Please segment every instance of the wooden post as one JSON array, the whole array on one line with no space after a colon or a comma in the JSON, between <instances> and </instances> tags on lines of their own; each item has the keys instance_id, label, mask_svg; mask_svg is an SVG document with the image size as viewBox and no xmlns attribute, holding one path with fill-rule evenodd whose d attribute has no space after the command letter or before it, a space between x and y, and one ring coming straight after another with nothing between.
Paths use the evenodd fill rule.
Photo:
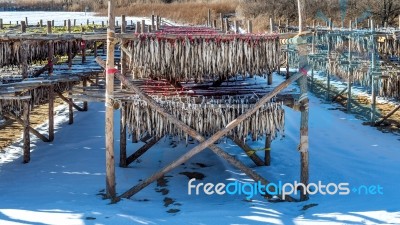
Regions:
<instances>
[{"instance_id":1,"label":"wooden post","mask_svg":"<svg viewBox=\"0 0 400 225\"><path fill-rule=\"evenodd\" d=\"M82 64L85 63L86 59L86 42L85 40L81 40L80 44L82 57Z\"/></svg>"},{"instance_id":2,"label":"wooden post","mask_svg":"<svg viewBox=\"0 0 400 225\"><path fill-rule=\"evenodd\" d=\"M104 21L101 22L101 27L104 28L105 24L104 26Z\"/></svg>"},{"instance_id":3,"label":"wooden post","mask_svg":"<svg viewBox=\"0 0 400 225\"><path fill-rule=\"evenodd\" d=\"M274 28L273 21L272 17L269 18L270 30L271 35L274 31Z\"/></svg>"},{"instance_id":4,"label":"wooden post","mask_svg":"<svg viewBox=\"0 0 400 225\"><path fill-rule=\"evenodd\" d=\"M68 27L67 26L67 20L64 20L64 28Z\"/></svg>"},{"instance_id":5,"label":"wooden post","mask_svg":"<svg viewBox=\"0 0 400 225\"><path fill-rule=\"evenodd\" d=\"M239 21L237 20L235 20L235 34L239 34Z\"/></svg>"},{"instance_id":6,"label":"wooden post","mask_svg":"<svg viewBox=\"0 0 400 225\"><path fill-rule=\"evenodd\" d=\"M225 32L224 26L225 28L224 23L224 19L222 13L220 13L220 16L221 30L224 34Z\"/></svg>"},{"instance_id":7,"label":"wooden post","mask_svg":"<svg viewBox=\"0 0 400 225\"><path fill-rule=\"evenodd\" d=\"M0 18L0 29L1 29L5 28L3 26L3 19Z\"/></svg>"},{"instance_id":8,"label":"wooden post","mask_svg":"<svg viewBox=\"0 0 400 225\"><path fill-rule=\"evenodd\" d=\"M330 71L327 71L327 85L326 100L329 101L330 101ZM331 60L331 45L330 41L327 42L328 48L328 64L330 65L332 63Z\"/></svg>"},{"instance_id":9,"label":"wooden post","mask_svg":"<svg viewBox=\"0 0 400 225\"><path fill-rule=\"evenodd\" d=\"M97 57L98 53L97 52L98 48L97 41L94 41L94 57Z\"/></svg>"},{"instance_id":10,"label":"wooden post","mask_svg":"<svg viewBox=\"0 0 400 225\"><path fill-rule=\"evenodd\" d=\"M125 102L123 102L120 111L120 161L119 166L122 167L127 167L127 156L126 147L127 143L126 126L126 111L127 107Z\"/></svg>"},{"instance_id":11,"label":"wooden post","mask_svg":"<svg viewBox=\"0 0 400 225\"><path fill-rule=\"evenodd\" d=\"M138 20L136 23L136 28L135 26L136 30L135 28L135 33L141 33L141 24Z\"/></svg>"},{"instance_id":12,"label":"wooden post","mask_svg":"<svg viewBox=\"0 0 400 225\"><path fill-rule=\"evenodd\" d=\"M229 23L228 18L225 18L224 21L224 27L225 33L228 33L230 29L229 27Z\"/></svg>"},{"instance_id":13,"label":"wooden post","mask_svg":"<svg viewBox=\"0 0 400 225\"><path fill-rule=\"evenodd\" d=\"M141 27L141 33L145 33L145 20L142 20Z\"/></svg>"},{"instance_id":14,"label":"wooden post","mask_svg":"<svg viewBox=\"0 0 400 225\"><path fill-rule=\"evenodd\" d=\"M121 69L121 73L125 76L127 72L127 54L123 51L121 49L121 57L120 61ZM123 24L121 28L121 34L126 33L126 27L123 22ZM154 26L154 18L155 18L153 14L152 16L152 26ZM123 16L123 21L125 21L125 16ZM125 45L123 44L125 43L121 43L121 46ZM121 83L121 88L122 90L123 86Z\"/></svg>"},{"instance_id":15,"label":"wooden post","mask_svg":"<svg viewBox=\"0 0 400 225\"><path fill-rule=\"evenodd\" d=\"M287 19L286 22L286 32L289 32L289 19Z\"/></svg>"},{"instance_id":16,"label":"wooden post","mask_svg":"<svg viewBox=\"0 0 400 225\"><path fill-rule=\"evenodd\" d=\"M26 25L25 21L21 21L21 33L26 33Z\"/></svg>"},{"instance_id":17,"label":"wooden post","mask_svg":"<svg viewBox=\"0 0 400 225\"><path fill-rule=\"evenodd\" d=\"M398 17L398 27L400 31L400 14Z\"/></svg>"},{"instance_id":18,"label":"wooden post","mask_svg":"<svg viewBox=\"0 0 400 225\"><path fill-rule=\"evenodd\" d=\"M332 30L333 29L333 25L332 18L329 18L328 25L329 23L329 30Z\"/></svg>"},{"instance_id":19,"label":"wooden post","mask_svg":"<svg viewBox=\"0 0 400 225\"><path fill-rule=\"evenodd\" d=\"M54 86L52 85L50 86L49 87L49 91L48 96L49 100L48 107L48 120L49 118L48 127L48 135L49 135L48 139L51 143L54 139Z\"/></svg>"},{"instance_id":20,"label":"wooden post","mask_svg":"<svg viewBox=\"0 0 400 225\"><path fill-rule=\"evenodd\" d=\"M308 128L309 112L309 102L307 92L308 94L307 79L307 72L301 72L303 75L299 78L300 94L299 100L300 106L301 115L300 128L300 143L298 149L300 153L300 163L301 167L300 172L300 181L306 188L309 181L309 152L308 154L309 146ZM307 58L307 45L298 45L299 59L299 65L300 71L308 65ZM300 200L304 201L308 199L307 191L303 188L301 188L300 192Z\"/></svg>"},{"instance_id":21,"label":"wooden post","mask_svg":"<svg viewBox=\"0 0 400 225\"><path fill-rule=\"evenodd\" d=\"M155 16L153 13L151 16L151 30L155 30L156 26L155 25Z\"/></svg>"},{"instance_id":22,"label":"wooden post","mask_svg":"<svg viewBox=\"0 0 400 225\"><path fill-rule=\"evenodd\" d=\"M215 28L216 30L217 26L217 20L214 19L213 22L213 28Z\"/></svg>"},{"instance_id":23,"label":"wooden post","mask_svg":"<svg viewBox=\"0 0 400 225\"><path fill-rule=\"evenodd\" d=\"M371 32L372 32L371 36L370 41L372 45L371 58L371 71L372 71L370 76L371 88L371 107L370 120L373 125L375 123L376 105L376 83L377 83L374 76L375 68L375 50L376 52L375 45L375 34L374 36L375 29L373 20L371 19L370 23L371 25Z\"/></svg>"},{"instance_id":24,"label":"wooden post","mask_svg":"<svg viewBox=\"0 0 400 225\"><path fill-rule=\"evenodd\" d=\"M89 19L87 19L87 26L89 26L90 22L89 23Z\"/></svg>"},{"instance_id":25,"label":"wooden post","mask_svg":"<svg viewBox=\"0 0 400 225\"><path fill-rule=\"evenodd\" d=\"M21 74L23 79L28 78L28 57L27 55L29 50L26 41L22 41L21 62Z\"/></svg>"},{"instance_id":26,"label":"wooden post","mask_svg":"<svg viewBox=\"0 0 400 225\"><path fill-rule=\"evenodd\" d=\"M30 137L29 128L30 124L29 119L29 107L29 102L30 101L26 100L24 101L23 102L23 119L24 123L23 128L23 163L28 163L30 160Z\"/></svg>"},{"instance_id":27,"label":"wooden post","mask_svg":"<svg viewBox=\"0 0 400 225\"><path fill-rule=\"evenodd\" d=\"M289 79L290 77L290 71L289 56L289 44L287 45L286 58L286 79Z\"/></svg>"},{"instance_id":28,"label":"wooden post","mask_svg":"<svg viewBox=\"0 0 400 225\"><path fill-rule=\"evenodd\" d=\"M72 46L73 42L72 41L68 41L68 54L67 52L68 56L68 60L67 58L68 62L68 68L69 70L72 69Z\"/></svg>"},{"instance_id":29,"label":"wooden post","mask_svg":"<svg viewBox=\"0 0 400 225\"><path fill-rule=\"evenodd\" d=\"M116 21L116 27L119 27L119 23L120 22Z\"/></svg>"},{"instance_id":30,"label":"wooden post","mask_svg":"<svg viewBox=\"0 0 400 225\"><path fill-rule=\"evenodd\" d=\"M121 25L121 33L126 33L126 16L125 15L121 15L121 22L122 20Z\"/></svg>"},{"instance_id":31,"label":"wooden post","mask_svg":"<svg viewBox=\"0 0 400 225\"><path fill-rule=\"evenodd\" d=\"M72 102L73 103L72 95L71 91L72 87L69 88L68 96L68 100L71 104L68 104L69 114L68 113L69 117L69 123L67 124L72 125L74 123L73 110L73 106Z\"/></svg>"},{"instance_id":32,"label":"wooden post","mask_svg":"<svg viewBox=\"0 0 400 225\"><path fill-rule=\"evenodd\" d=\"M353 75L352 60L352 53L351 55L352 47L352 40L353 39L349 38L349 50L348 54L349 66L348 76L347 91L347 112L350 113L351 111L351 97L352 99L351 92L353 79ZM350 20L349 26L349 30L352 31L352 21Z\"/></svg>"},{"instance_id":33,"label":"wooden post","mask_svg":"<svg viewBox=\"0 0 400 225\"><path fill-rule=\"evenodd\" d=\"M25 17L25 25L28 26L28 17Z\"/></svg>"},{"instance_id":34,"label":"wooden post","mask_svg":"<svg viewBox=\"0 0 400 225\"><path fill-rule=\"evenodd\" d=\"M85 77L82 82L83 90L84 91L86 91L87 85L87 80ZM88 103L89 102L85 101L83 103L83 111L88 111Z\"/></svg>"},{"instance_id":35,"label":"wooden post","mask_svg":"<svg viewBox=\"0 0 400 225\"><path fill-rule=\"evenodd\" d=\"M52 25L51 21L47 21L47 34L52 34Z\"/></svg>"},{"instance_id":36,"label":"wooden post","mask_svg":"<svg viewBox=\"0 0 400 225\"><path fill-rule=\"evenodd\" d=\"M74 19L73 26L76 27L76 19Z\"/></svg>"},{"instance_id":37,"label":"wooden post","mask_svg":"<svg viewBox=\"0 0 400 225\"><path fill-rule=\"evenodd\" d=\"M211 21L211 9L208 9L208 15L207 19L208 17L207 22L207 26L210 27L212 26Z\"/></svg>"},{"instance_id":38,"label":"wooden post","mask_svg":"<svg viewBox=\"0 0 400 225\"><path fill-rule=\"evenodd\" d=\"M107 32L107 49L106 72L106 114L105 123L106 127L105 129L106 165L106 197L113 199L115 199L116 195L115 170L114 147L114 110L111 97L113 95L114 87L114 76L115 72L114 65L114 50L115 46L114 42L115 38L115 23L114 8L113 1L109 0L108 3L108 16L109 24Z\"/></svg>"},{"instance_id":39,"label":"wooden post","mask_svg":"<svg viewBox=\"0 0 400 225\"><path fill-rule=\"evenodd\" d=\"M55 25L54 20L51 21L51 26L54 27Z\"/></svg>"},{"instance_id":40,"label":"wooden post","mask_svg":"<svg viewBox=\"0 0 400 225\"><path fill-rule=\"evenodd\" d=\"M248 33L253 33L252 26L252 21L250 20L248 20Z\"/></svg>"},{"instance_id":41,"label":"wooden post","mask_svg":"<svg viewBox=\"0 0 400 225\"><path fill-rule=\"evenodd\" d=\"M265 148L265 155L264 160L265 166L270 166L271 164L271 135L269 134L266 135Z\"/></svg>"},{"instance_id":42,"label":"wooden post","mask_svg":"<svg viewBox=\"0 0 400 225\"><path fill-rule=\"evenodd\" d=\"M72 20L68 19L67 24L67 29L68 33L71 33L71 21Z\"/></svg>"},{"instance_id":43,"label":"wooden post","mask_svg":"<svg viewBox=\"0 0 400 225\"><path fill-rule=\"evenodd\" d=\"M53 67L54 69L53 65L54 51L54 45L53 41L49 41L48 44L48 60L49 68L48 70L49 76L53 74Z\"/></svg>"},{"instance_id":44,"label":"wooden post","mask_svg":"<svg viewBox=\"0 0 400 225\"><path fill-rule=\"evenodd\" d=\"M356 17L355 22L355 24L354 24L356 31L358 28L358 19Z\"/></svg>"},{"instance_id":45,"label":"wooden post","mask_svg":"<svg viewBox=\"0 0 400 225\"><path fill-rule=\"evenodd\" d=\"M298 10L298 19L299 25L298 23L299 33L302 33L306 28L305 24L306 22L306 9L305 11L306 4L305 0L297 0Z\"/></svg>"}]
</instances>

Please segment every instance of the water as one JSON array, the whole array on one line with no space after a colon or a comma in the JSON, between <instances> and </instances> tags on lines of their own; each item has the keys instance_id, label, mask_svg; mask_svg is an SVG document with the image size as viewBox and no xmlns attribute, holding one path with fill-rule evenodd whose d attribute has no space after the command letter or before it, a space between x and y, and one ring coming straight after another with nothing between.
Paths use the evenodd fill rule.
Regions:
<instances>
[{"instance_id":1,"label":"water","mask_svg":"<svg viewBox=\"0 0 400 225\"><path fill-rule=\"evenodd\" d=\"M105 24L108 18L104 16L96 16L96 13L90 12L84 13L86 12L64 12L56 11L58 12L40 11L0 11L0 17L3 21L4 24L10 24L8 23L16 24L18 20L19 22L25 20L25 17L28 17L28 24L31 25L37 24L41 20L43 20L43 24L45 24L49 21L54 20L55 26L64 26L64 20L70 19L73 26L74 19L76 19L76 26L81 24L86 25L88 18L91 25L93 21L99 25L103 20ZM135 23L145 18L147 24L151 23L148 18L134 17L126 17L127 22L129 26L131 19ZM121 17L117 17L116 19L121 25Z\"/></svg>"}]
</instances>

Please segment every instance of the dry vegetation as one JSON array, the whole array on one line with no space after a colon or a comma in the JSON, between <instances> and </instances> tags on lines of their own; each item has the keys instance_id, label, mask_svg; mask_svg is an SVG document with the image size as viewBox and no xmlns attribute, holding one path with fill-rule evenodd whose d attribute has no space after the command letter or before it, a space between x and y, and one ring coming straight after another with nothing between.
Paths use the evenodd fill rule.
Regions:
<instances>
[{"instance_id":1,"label":"dry vegetation","mask_svg":"<svg viewBox=\"0 0 400 225\"><path fill-rule=\"evenodd\" d=\"M164 3L156 3L152 4L134 3L129 6L131 7L119 7L116 12L118 16L122 14L128 15L143 16L148 16L153 13L162 17L167 18L171 20L183 23L194 24L204 24L207 18L208 9L211 9L213 18L215 19L219 18L219 14L221 13L225 15L234 14L237 6L238 2L234 3L234 1L224 1L226 2L206 3L195 2L175 3L166 4Z\"/></svg>"},{"instance_id":2,"label":"dry vegetation","mask_svg":"<svg viewBox=\"0 0 400 225\"><path fill-rule=\"evenodd\" d=\"M148 16L153 13L178 22L193 24L204 24L207 14L208 9L212 10L213 19L219 19L219 13L226 15L236 15L237 19L243 20L252 19L255 32L262 32L267 30L268 21L270 17L274 18L274 22L279 20L284 24L288 18L290 24L295 25L297 22L297 0L186 0L114 0L117 10L117 15L124 14L130 16ZM400 13L400 0L301 0L306 3L307 23L310 25L312 20L316 20L317 23L324 24L328 18L332 18L335 24L339 27L343 19L346 26L349 24L349 20L354 20L358 18L360 25L367 26L366 18L370 17L374 18L377 23L383 26L385 22L389 25L397 26L398 21L397 17ZM105 14L108 0L16 0L12 5L22 8L53 10L59 10L82 11L87 9ZM10 4L9 1L0 2L0 8Z\"/></svg>"}]
</instances>

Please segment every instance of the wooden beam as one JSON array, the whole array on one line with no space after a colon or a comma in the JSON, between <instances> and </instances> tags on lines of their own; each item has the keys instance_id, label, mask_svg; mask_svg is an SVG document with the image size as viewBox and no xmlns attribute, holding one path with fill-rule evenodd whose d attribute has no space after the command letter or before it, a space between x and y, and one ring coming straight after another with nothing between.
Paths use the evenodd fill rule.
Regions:
<instances>
[{"instance_id":1,"label":"wooden beam","mask_svg":"<svg viewBox=\"0 0 400 225\"><path fill-rule=\"evenodd\" d=\"M108 17L109 25L107 31L107 48L106 73L106 100L105 133L106 160L106 197L112 199L113 202L116 197L115 167L114 150L114 110L111 97L113 95L114 87L114 75L113 71L115 67L114 63L115 35L115 24L114 5L113 1L109 0L108 3Z\"/></svg>"},{"instance_id":2,"label":"wooden beam","mask_svg":"<svg viewBox=\"0 0 400 225\"><path fill-rule=\"evenodd\" d=\"M259 166L263 166L264 164L263 162L256 153L256 151L251 148L246 144L242 141L236 138L232 137L229 138L244 151L249 158L253 161L255 165Z\"/></svg>"},{"instance_id":3,"label":"wooden beam","mask_svg":"<svg viewBox=\"0 0 400 225\"><path fill-rule=\"evenodd\" d=\"M126 159L126 166L130 165L132 163L145 153L152 147L162 139L162 137L153 137L152 139L136 151Z\"/></svg>"},{"instance_id":4,"label":"wooden beam","mask_svg":"<svg viewBox=\"0 0 400 225\"><path fill-rule=\"evenodd\" d=\"M61 92L57 91L56 92L56 93L61 99L72 107L79 111L85 111L85 110L74 103L73 103L72 99L70 99L64 96Z\"/></svg>"},{"instance_id":5,"label":"wooden beam","mask_svg":"<svg viewBox=\"0 0 400 225\"><path fill-rule=\"evenodd\" d=\"M31 133L40 139L44 142L50 142L50 140L35 129L28 125L28 129L30 133ZM11 113L7 113L3 116L10 118L8 119L14 120L18 123L23 126L25 126L25 121L23 119L19 118L13 114Z\"/></svg>"},{"instance_id":6,"label":"wooden beam","mask_svg":"<svg viewBox=\"0 0 400 225\"><path fill-rule=\"evenodd\" d=\"M133 91L148 103L150 107L151 107L163 116L170 122L181 128L186 133L201 143L201 144L192 149L170 164L137 185L133 187L114 200L117 201L121 198L129 198L156 180L162 177L166 173L172 170L188 160L208 147L215 153L226 160L234 166L238 168L253 179L267 185L269 182L229 154L213 144L220 138L225 135L233 129L240 123L257 111L263 105L292 83L301 77L302 73L297 73L290 78L279 85L267 95L262 98L250 109L230 123L226 127L215 134L207 140L200 134L189 126L171 115L163 108L158 105L158 103L134 85L125 77L120 72L115 71L114 75L129 89ZM96 60L104 69L105 65L103 60L97 56ZM296 200L288 196L280 197L288 201L294 201ZM270 186L270 191L275 191L274 187Z\"/></svg>"},{"instance_id":7,"label":"wooden beam","mask_svg":"<svg viewBox=\"0 0 400 225\"><path fill-rule=\"evenodd\" d=\"M53 58L53 60L49 63L48 63L43 67L37 71L31 76L33 77L37 77L39 76L47 70L49 70L51 66L57 63L59 59L60 58L55 57L57 58Z\"/></svg>"},{"instance_id":8,"label":"wooden beam","mask_svg":"<svg viewBox=\"0 0 400 225\"><path fill-rule=\"evenodd\" d=\"M400 105L399 105L396 107L385 116L381 119L375 123L375 126L379 126L380 125L386 120L389 118L396 112L400 109Z\"/></svg>"},{"instance_id":9,"label":"wooden beam","mask_svg":"<svg viewBox=\"0 0 400 225\"><path fill-rule=\"evenodd\" d=\"M335 100L341 96L344 97L342 96L348 89L348 87L345 88L332 98L332 102L337 101Z\"/></svg>"}]
</instances>

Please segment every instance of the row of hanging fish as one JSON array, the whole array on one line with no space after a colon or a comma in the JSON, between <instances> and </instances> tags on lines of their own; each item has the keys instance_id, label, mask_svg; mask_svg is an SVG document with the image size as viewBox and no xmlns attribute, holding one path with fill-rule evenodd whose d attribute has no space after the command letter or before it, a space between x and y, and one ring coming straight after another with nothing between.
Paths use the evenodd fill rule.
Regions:
<instances>
[{"instance_id":1,"label":"row of hanging fish","mask_svg":"<svg viewBox=\"0 0 400 225\"><path fill-rule=\"evenodd\" d=\"M22 115L23 109L23 105L22 100L8 99L0 99L0 115L11 112L18 116Z\"/></svg>"},{"instance_id":2,"label":"row of hanging fish","mask_svg":"<svg viewBox=\"0 0 400 225\"><path fill-rule=\"evenodd\" d=\"M201 82L207 80L225 80L233 76L242 75L264 75L278 69L280 65L280 54L279 37L275 36L241 37L224 38L216 37L191 38L190 36L184 36L173 38L144 34L129 43L128 48L132 55L130 63L130 69L139 68L144 68L142 75L146 77L159 78L176 81L192 81Z\"/></svg>"},{"instance_id":3,"label":"row of hanging fish","mask_svg":"<svg viewBox=\"0 0 400 225\"><path fill-rule=\"evenodd\" d=\"M244 113L254 105L245 99L236 99L230 96L230 100L206 100L201 103L196 103L190 100L183 102L179 100L167 100L159 98L155 99L160 105L175 117L183 122L204 136L208 137L225 127L232 121L239 116ZM188 135L178 127L171 123L163 116L153 109L144 101L138 98L134 98L133 100L127 103L126 124L128 131L136 135L138 140L143 136L148 134L152 136L162 137L166 135L177 136L182 139L188 140ZM284 128L284 110L281 103L270 102L265 104L251 116L241 123L227 135L244 140L250 135L256 140L264 135L269 134L274 138L279 134L283 136Z\"/></svg>"},{"instance_id":4,"label":"row of hanging fish","mask_svg":"<svg viewBox=\"0 0 400 225\"><path fill-rule=\"evenodd\" d=\"M22 41L0 41L0 67L7 66L17 66L21 64L21 51L27 51L28 64L36 63L42 61L47 61L49 52L49 41L25 41L22 45ZM67 41L53 41L54 49L54 56L64 56L68 54L68 46L71 42L71 50L74 55L80 50L80 45L78 40L73 40L69 42Z\"/></svg>"},{"instance_id":5,"label":"row of hanging fish","mask_svg":"<svg viewBox=\"0 0 400 225\"><path fill-rule=\"evenodd\" d=\"M379 53L389 55L397 55L397 49L400 48L398 41L387 39L383 41L372 40L368 35L359 34L355 33L350 36L337 34L337 35L328 34L327 33L315 35L316 51L317 54L325 54L326 56L323 60L315 58L316 59L309 58L309 63L311 63L315 70L322 70L345 81L349 81L349 79L356 84L367 87L371 87L372 83L371 76L371 52L376 52L375 56L379 56ZM390 97L399 98L400 96L399 73L389 71L385 74L387 77L382 79L378 79L378 95L382 97ZM352 73L350 77L350 68L348 63L343 63L348 60L348 54L351 50L352 58L352 63L357 62L357 64L352 67ZM351 43L351 49L349 49L349 40ZM375 65L378 69L379 72L379 65Z\"/></svg>"},{"instance_id":6,"label":"row of hanging fish","mask_svg":"<svg viewBox=\"0 0 400 225\"><path fill-rule=\"evenodd\" d=\"M49 99L49 94L50 86L42 86L28 91L25 95L30 96L29 102L30 106L37 106L39 105L48 103ZM8 112L11 112L18 116L22 115L23 109L22 101L25 101L23 100L0 100L0 114ZM77 84L73 82L59 82L61 83L54 84L53 87L55 92L60 92L62 93L69 90L72 85Z\"/></svg>"},{"instance_id":7,"label":"row of hanging fish","mask_svg":"<svg viewBox=\"0 0 400 225\"><path fill-rule=\"evenodd\" d=\"M29 96L30 94L31 98L30 104L34 106L42 104L48 103L49 99L49 91L50 86L42 86L37 88L36 88L29 91ZM63 93L67 91L75 84L78 84L75 82L60 82L53 85L54 91Z\"/></svg>"}]
</instances>

